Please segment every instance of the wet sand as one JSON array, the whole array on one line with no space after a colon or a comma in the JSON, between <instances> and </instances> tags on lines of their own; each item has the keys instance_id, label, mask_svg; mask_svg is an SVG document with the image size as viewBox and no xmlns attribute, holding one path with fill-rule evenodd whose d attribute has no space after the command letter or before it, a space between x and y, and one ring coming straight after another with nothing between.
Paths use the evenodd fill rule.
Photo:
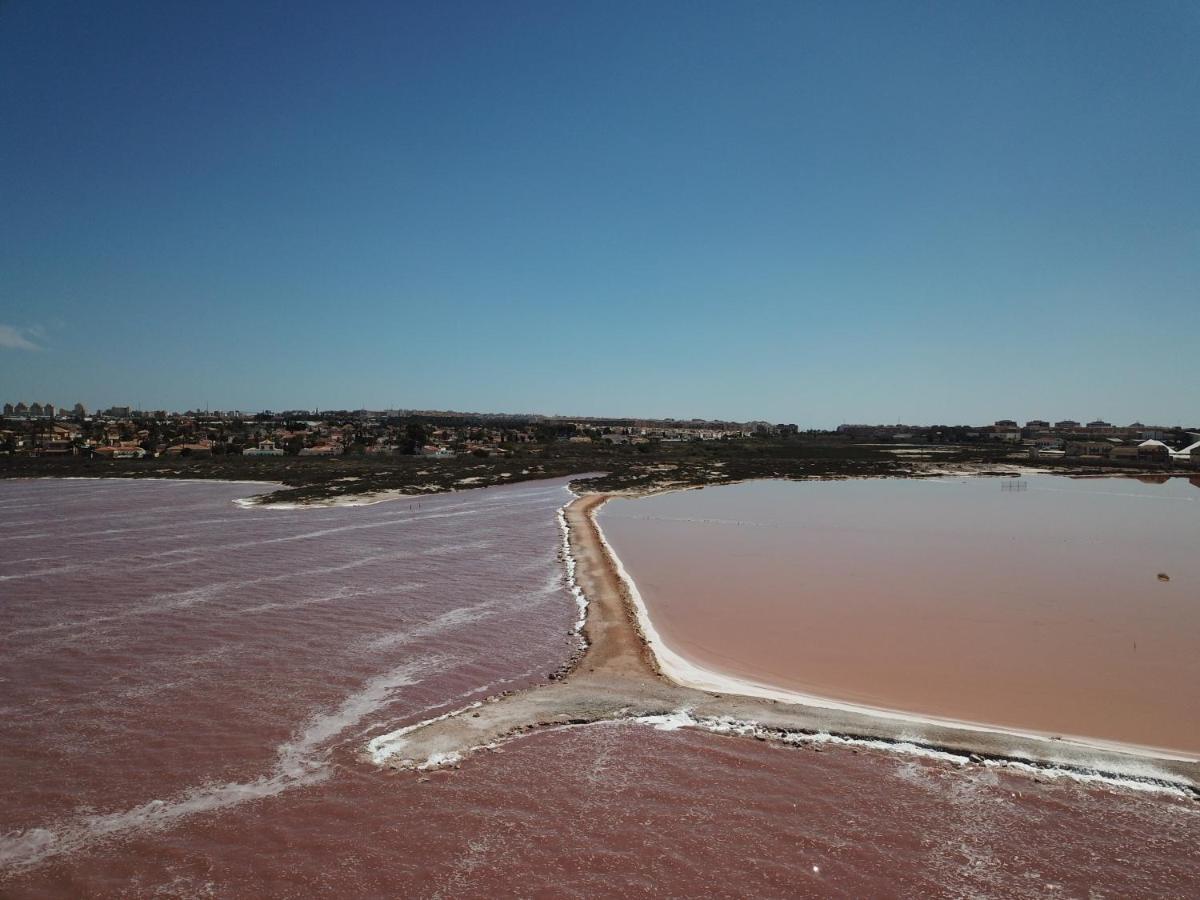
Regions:
<instances>
[{"instance_id":1,"label":"wet sand","mask_svg":"<svg viewBox=\"0 0 1200 900\"><path fill-rule=\"evenodd\" d=\"M682 686L687 672L677 659L675 671L665 673L651 646L643 608L606 543L594 515L612 495L581 496L565 510L576 581L589 603L585 630L588 646L567 672L545 686L496 697L453 715L376 738L368 747L375 761L401 768L433 768L456 764L464 755L546 727L671 714L685 709L692 721L718 728L730 721L757 723L749 732L766 739L798 735L829 734L942 749L977 761L1024 761L1044 766L1173 784L1192 794L1200 780L1200 763L1191 757L1159 754L1138 747L1050 738L964 722L946 722L805 696L792 698L795 702Z\"/></svg>"}]
</instances>

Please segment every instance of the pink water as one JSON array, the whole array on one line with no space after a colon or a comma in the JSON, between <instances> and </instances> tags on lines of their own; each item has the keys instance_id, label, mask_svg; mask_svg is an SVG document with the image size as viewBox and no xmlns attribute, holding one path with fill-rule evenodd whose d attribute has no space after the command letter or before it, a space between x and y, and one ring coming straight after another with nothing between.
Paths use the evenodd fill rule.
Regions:
<instances>
[{"instance_id":1,"label":"pink water","mask_svg":"<svg viewBox=\"0 0 1200 900\"><path fill-rule=\"evenodd\" d=\"M261 487L159 482L0 482L0 895L5 897L786 896L1079 896L1183 896L1200 892L1200 803L1058 782L844 749L818 753L687 731L663 733L642 725L603 725L542 734L466 760L460 768L425 776L376 768L361 751L370 737L491 693L543 680L571 651L575 604L562 583L555 511L569 496L558 481L338 510L244 510L231 501Z\"/></svg>"},{"instance_id":2,"label":"pink water","mask_svg":"<svg viewBox=\"0 0 1200 900\"><path fill-rule=\"evenodd\" d=\"M35 481L0 485L0 591L0 683L4 717L0 738L0 767L9 792L2 809L3 831L21 833L0 839L0 864L25 865L73 851L105 837L172 825L189 814L213 812L319 783L333 777L339 752L352 757L367 735L482 696L544 679L570 652L575 611L556 556L560 538L554 510L571 498L561 481L355 508L290 510L240 509L232 501L258 488L246 485L173 482Z\"/></svg>"},{"instance_id":3,"label":"pink water","mask_svg":"<svg viewBox=\"0 0 1200 900\"><path fill-rule=\"evenodd\" d=\"M903 711L1054 734L1090 737L1200 754L1200 490L1183 478L1157 483L1118 478L1080 479L1033 475L1022 479L977 478L827 482L754 482L609 503L600 516L605 533L638 586L658 630L671 648L713 670L762 684Z\"/></svg>"}]
</instances>

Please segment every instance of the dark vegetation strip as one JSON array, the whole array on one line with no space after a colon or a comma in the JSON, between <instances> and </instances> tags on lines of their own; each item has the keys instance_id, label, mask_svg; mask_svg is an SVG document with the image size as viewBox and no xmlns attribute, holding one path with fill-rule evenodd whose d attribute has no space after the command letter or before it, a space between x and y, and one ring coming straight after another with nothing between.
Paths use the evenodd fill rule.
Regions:
<instances>
[{"instance_id":1,"label":"dark vegetation strip","mask_svg":"<svg viewBox=\"0 0 1200 900\"><path fill-rule=\"evenodd\" d=\"M911 477L957 465L987 472L989 466L1030 464L1068 474L1145 474L1142 470L1083 464L1076 460L1030 460L1026 454L1002 448L939 447L936 454L922 459L892 453L883 447L791 437L783 438L656 443L640 445L579 444L556 442L532 446L505 456L462 456L446 459L404 455L315 458L293 456L257 457L230 455L111 460L80 456L0 457L0 477L89 477L211 479L275 482L283 486L262 498L267 502L307 502L385 491L421 494L591 473L574 483L575 489L587 491L651 490L663 486L698 486L761 478Z\"/></svg>"}]
</instances>

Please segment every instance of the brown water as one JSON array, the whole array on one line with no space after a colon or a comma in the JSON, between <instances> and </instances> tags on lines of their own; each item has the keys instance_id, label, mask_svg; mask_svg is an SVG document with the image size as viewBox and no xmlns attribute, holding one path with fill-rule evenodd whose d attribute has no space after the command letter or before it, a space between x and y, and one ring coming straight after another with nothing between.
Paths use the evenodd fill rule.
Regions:
<instances>
[{"instance_id":1,"label":"brown water","mask_svg":"<svg viewBox=\"0 0 1200 900\"><path fill-rule=\"evenodd\" d=\"M659 732L645 725L603 725L545 733L467 758L460 769L422 775L376 768L362 751L370 737L500 690L540 681L571 652L575 604L562 582L555 509L569 497L557 481L351 509L284 511L238 509L231 501L261 487L209 483L46 481L0 484L0 897L260 897L845 896L1186 896L1200 893L1200 803L879 753L830 747L822 753L691 731Z\"/></svg>"},{"instance_id":2,"label":"brown water","mask_svg":"<svg viewBox=\"0 0 1200 900\"><path fill-rule=\"evenodd\" d=\"M1200 491L1186 480L1078 479L1031 475L1019 482L990 478L824 482L756 482L608 503L601 515L602 527L644 598L656 628L668 646L706 668L767 685L899 710L1049 733L1091 737L1200 753Z\"/></svg>"}]
</instances>

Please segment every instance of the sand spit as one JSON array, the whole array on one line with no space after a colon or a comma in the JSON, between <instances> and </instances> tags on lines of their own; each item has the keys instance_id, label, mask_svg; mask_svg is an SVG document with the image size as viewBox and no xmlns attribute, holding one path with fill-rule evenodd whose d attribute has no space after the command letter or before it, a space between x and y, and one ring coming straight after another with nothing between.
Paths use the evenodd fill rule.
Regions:
<instances>
[{"instance_id":1,"label":"sand spit","mask_svg":"<svg viewBox=\"0 0 1200 900\"><path fill-rule=\"evenodd\" d=\"M1200 799L1200 761L1163 756L1142 748L1098 744L994 729L972 723L947 722L805 697L776 698L739 693L740 683L724 681L725 691L684 686L671 678L690 681L686 664L658 644L645 610L594 519L597 511L612 494L591 494L574 499L563 511L575 585L587 600L583 649L566 671L552 674L548 685L490 698L481 704L375 738L368 748L373 761L404 769L422 769L457 763L464 755L540 729L617 719L674 722L686 727L708 727L721 722L720 731L796 743L806 739L868 741L903 752L928 751L980 765L1002 765L1073 775L1085 781L1104 781L1181 792Z\"/></svg>"}]
</instances>

